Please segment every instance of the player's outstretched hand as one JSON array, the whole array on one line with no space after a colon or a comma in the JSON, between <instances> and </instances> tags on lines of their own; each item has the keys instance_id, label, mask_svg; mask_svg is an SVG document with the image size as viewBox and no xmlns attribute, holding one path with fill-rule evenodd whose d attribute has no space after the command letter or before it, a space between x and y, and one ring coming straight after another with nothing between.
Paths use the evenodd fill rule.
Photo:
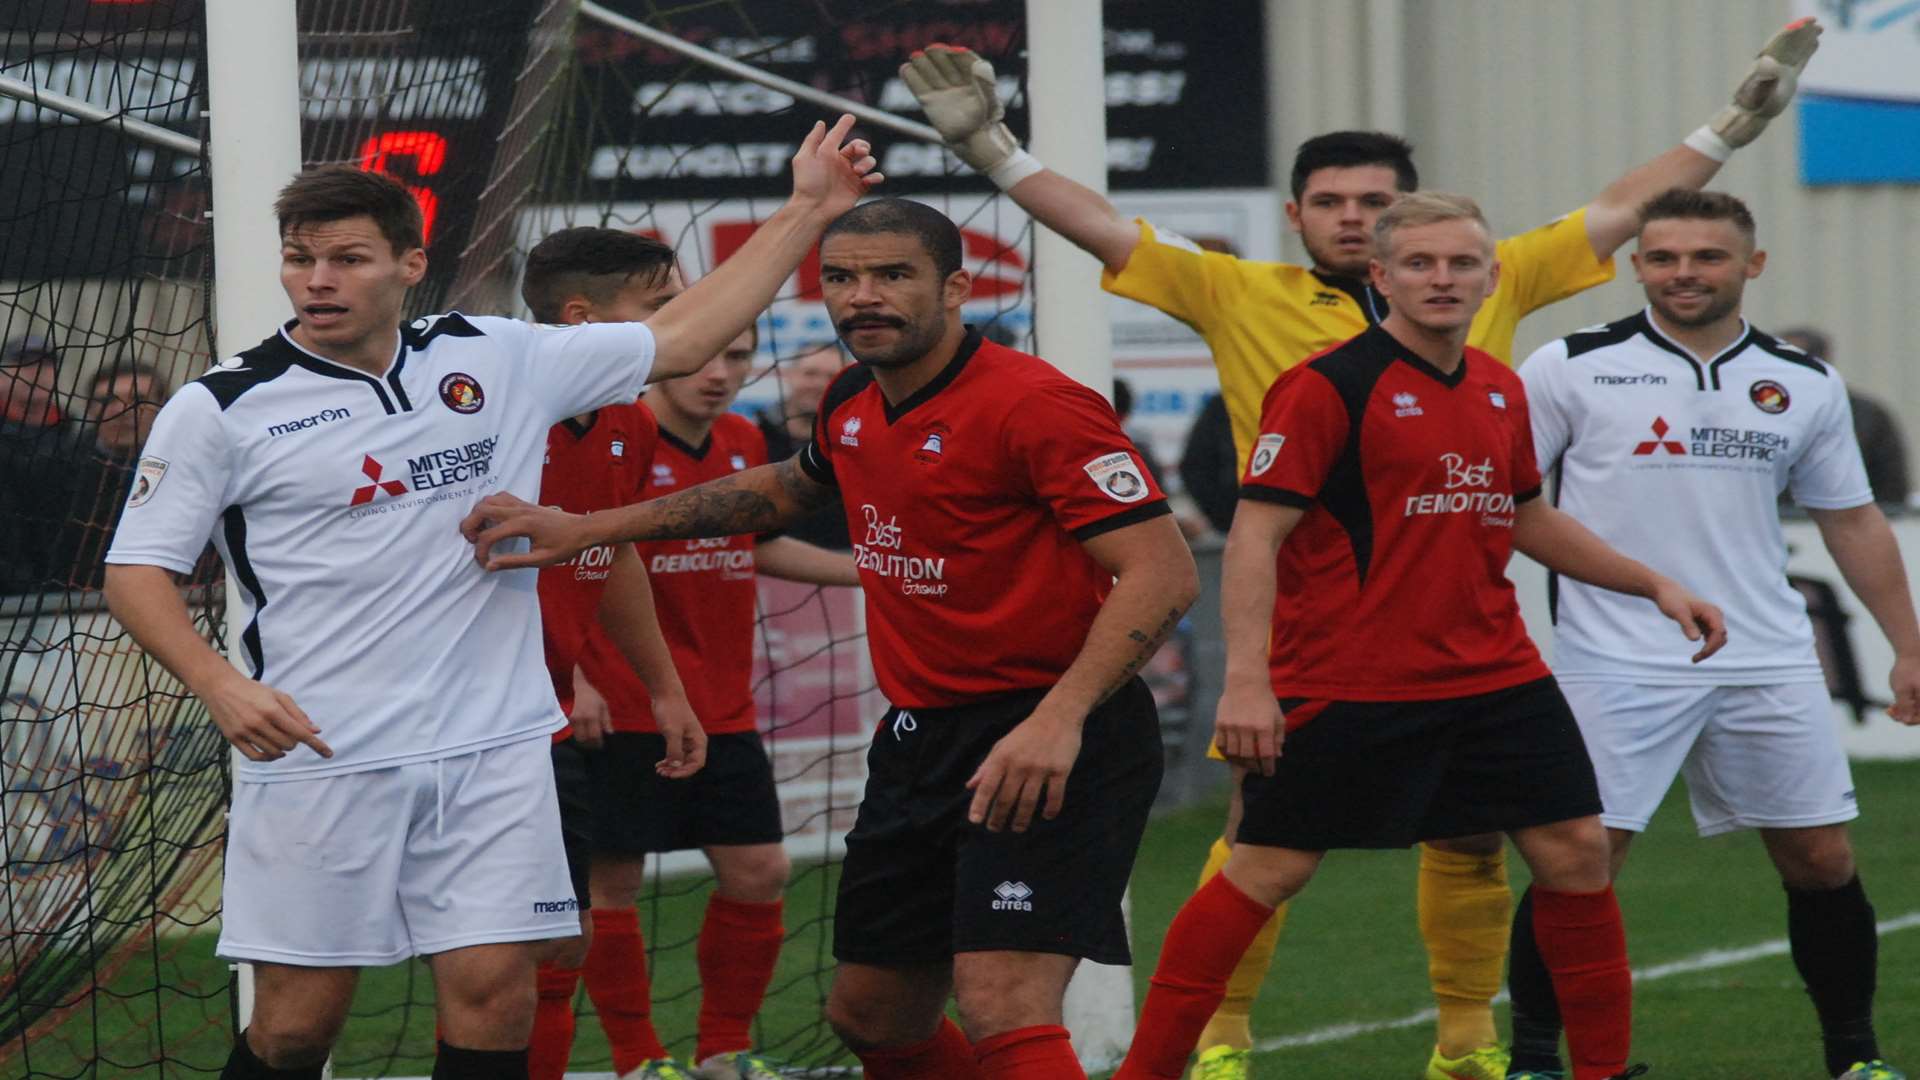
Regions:
<instances>
[{"instance_id":1,"label":"player's outstretched hand","mask_svg":"<svg viewBox=\"0 0 1920 1080\"><path fill-rule=\"evenodd\" d=\"M1229 762L1271 776L1275 773L1275 761L1281 753L1285 730L1283 716L1270 686L1264 683L1228 683L1217 705L1214 743Z\"/></svg>"},{"instance_id":2,"label":"player's outstretched hand","mask_svg":"<svg viewBox=\"0 0 1920 1080\"><path fill-rule=\"evenodd\" d=\"M319 738L320 730L287 694L243 675L236 670L209 691L200 693L213 721L227 741L249 759L255 761L277 760L301 745L306 745L324 758L333 757L333 750Z\"/></svg>"},{"instance_id":3,"label":"player's outstretched hand","mask_svg":"<svg viewBox=\"0 0 1920 1080\"><path fill-rule=\"evenodd\" d=\"M1044 704L1002 738L995 745L966 786L973 794L968 820L999 833L1010 823L1014 832L1026 832L1038 808L1049 821L1058 816L1064 806L1068 779L1081 748L1081 720L1050 712Z\"/></svg>"},{"instance_id":4,"label":"player's outstretched hand","mask_svg":"<svg viewBox=\"0 0 1920 1080\"><path fill-rule=\"evenodd\" d=\"M508 494L494 494L483 499L461 522L460 532L474 546L474 559L488 571L555 565L568 559L593 543L585 530L586 516L570 514L555 508L538 506ZM515 554L496 553L493 548L504 541L526 537L530 546L528 552Z\"/></svg>"},{"instance_id":5,"label":"player's outstretched hand","mask_svg":"<svg viewBox=\"0 0 1920 1080\"><path fill-rule=\"evenodd\" d=\"M1759 136L1771 120L1785 110L1797 91L1797 78L1817 49L1822 26L1810 16L1792 22L1773 36L1763 48L1734 92L1732 101L1709 122L1709 127L1732 148L1744 147Z\"/></svg>"},{"instance_id":6,"label":"player's outstretched hand","mask_svg":"<svg viewBox=\"0 0 1920 1080\"><path fill-rule=\"evenodd\" d=\"M681 779L692 776L705 765L708 737L687 700L683 696L675 699L653 699L653 714L657 727L665 741L665 753L656 767L657 774L668 779Z\"/></svg>"},{"instance_id":7,"label":"player's outstretched hand","mask_svg":"<svg viewBox=\"0 0 1920 1080\"><path fill-rule=\"evenodd\" d=\"M939 132L949 149L976 171L985 175L1020 151L1020 145L1004 122L1005 107L997 95L995 73L990 63L965 48L934 43L915 53L898 71L927 114L929 123Z\"/></svg>"},{"instance_id":8,"label":"player's outstretched hand","mask_svg":"<svg viewBox=\"0 0 1920 1080\"><path fill-rule=\"evenodd\" d=\"M794 201L815 204L826 215L834 217L850 209L870 190L883 181L869 143L863 139L847 139L855 120L851 114L842 114L830 129L824 122L815 122L792 160Z\"/></svg>"},{"instance_id":9,"label":"player's outstretched hand","mask_svg":"<svg viewBox=\"0 0 1920 1080\"><path fill-rule=\"evenodd\" d=\"M1920 726L1920 657L1897 657L1890 675L1890 683L1894 700L1887 711L1896 721L1909 726Z\"/></svg>"},{"instance_id":10,"label":"player's outstretched hand","mask_svg":"<svg viewBox=\"0 0 1920 1080\"><path fill-rule=\"evenodd\" d=\"M1702 648L1692 656L1692 662L1699 663L1717 652L1727 643L1727 633L1724 617L1720 609L1692 594L1676 582L1667 579L1655 593L1654 600L1660 611L1679 625L1688 640L1702 642Z\"/></svg>"}]
</instances>

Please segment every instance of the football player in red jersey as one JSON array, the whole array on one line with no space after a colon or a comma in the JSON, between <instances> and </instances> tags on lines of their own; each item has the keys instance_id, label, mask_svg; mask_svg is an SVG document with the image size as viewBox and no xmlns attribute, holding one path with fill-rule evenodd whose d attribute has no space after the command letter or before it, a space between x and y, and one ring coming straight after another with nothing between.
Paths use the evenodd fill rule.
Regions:
<instances>
[{"instance_id":1,"label":"football player in red jersey","mask_svg":"<svg viewBox=\"0 0 1920 1080\"><path fill-rule=\"evenodd\" d=\"M590 880L598 934L583 970L622 1075L646 1078L691 1075L707 1080L770 1080L783 1074L752 1050L751 1023L763 1001L783 942L782 899L790 870L772 764L760 739L752 682L758 573L806 584L859 587L852 557L771 533L746 533L722 538L667 541L637 545L651 582L667 645L708 741L706 766L686 782L661 777L655 768L667 750L648 688L602 634L591 634L575 691L604 698L612 729L591 770L594 838ZM750 329L697 372L650 389L641 406L658 420L659 438L642 497L654 498L767 463L767 443L755 423L729 410L753 368L758 336ZM689 1067L671 1059L652 1023L646 957L635 910L649 854L693 849L703 851L716 877L696 949L702 992L697 1044Z\"/></svg>"},{"instance_id":2,"label":"football player in red jersey","mask_svg":"<svg viewBox=\"0 0 1920 1080\"><path fill-rule=\"evenodd\" d=\"M509 499L486 499L462 525L483 564L495 569L555 562L590 544L623 537L688 538L776 528L839 494L856 544L876 676L892 705L874 738L865 797L848 843L835 916L836 971L827 1017L873 1080L914 1077L1056 1080L1083 1075L1061 1022L1064 988L1080 958L1123 964L1130 957L1120 902L1162 769L1157 716L1138 671L1176 625L1199 587L1192 559L1160 493L1103 397L1036 358L989 342L959 319L971 289L954 223L923 203L879 199L838 218L821 246L823 286L830 317L858 364L834 380L817 414L814 439L798 457L586 519ZM493 552L506 536L530 536L528 555ZM943 1018L948 996L955 998L965 1034Z\"/></svg>"},{"instance_id":3,"label":"football player in red jersey","mask_svg":"<svg viewBox=\"0 0 1920 1080\"><path fill-rule=\"evenodd\" d=\"M543 569L538 576L547 667L570 726L556 734L552 754L569 869L581 910L581 936L564 940L537 972L538 998L529 1056L530 1080L556 1080L564 1074L574 1033L573 997L599 923L619 927L635 920L630 899L623 911L593 911L589 871L595 834L592 795L599 754L612 730L606 703L581 674L593 642L602 642L630 677L650 688L650 718L677 749L653 763L663 779L684 779L703 765L707 742L660 628L653 592L640 555L628 544L606 544L581 552L563 565ZM619 230L583 227L557 231L531 249L522 285L522 296L537 321L566 325L644 320L684 289L672 249L658 240ZM635 401L572 417L549 429L541 501L583 514L643 499L660 431L649 408ZM602 1010L611 1041L620 1046L618 1022Z\"/></svg>"},{"instance_id":4,"label":"football player in red jersey","mask_svg":"<svg viewBox=\"0 0 1920 1080\"><path fill-rule=\"evenodd\" d=\"M1383 323L1288 372L1270 389L1222 566L1228 665L1215 736L1226 757L1247 766L1244 817L1224 871L1192 896L1170 927L1133 1044L1115 1080L1179 1077L1239 958L1278 904L1301 891L1329 849L1401 847L1436 838L1505 831L1533 870L1538 938L1565 1015L1576 1080L1622 1076L1630 1042L1630 977L1620 913L1611 889L1595 774L1565 700L1527 635L1504 566L1515 547L1563 575L1651 601L1709 656L1726 640L1722 615L1675 582L1619 554L1543 499L1521 380L1491 355L1465 345L1469 324L1498 277L1492 240L1478 207L1465 197L1414 192L1380 215L1371 277L1392 307Z\"/></svg>"}]
</instances>

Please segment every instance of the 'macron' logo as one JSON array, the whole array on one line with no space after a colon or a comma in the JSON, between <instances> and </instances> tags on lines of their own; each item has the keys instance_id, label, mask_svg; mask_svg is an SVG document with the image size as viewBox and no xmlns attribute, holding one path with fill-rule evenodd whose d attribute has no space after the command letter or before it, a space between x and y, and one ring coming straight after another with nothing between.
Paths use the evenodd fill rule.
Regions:
<instances>
[{"instance_id":1,"label":"'macron' logo","mask_svg":"<svg viewBox=\"0 0 1920 1080\"><path fill-rule=\"evenodd\" d=\"M383 466L369 455L364 455L362 471L371 483L355 489L350 505L359 506L371 502L380 491L393 496L405 495L408 489L405 483L398 480L382 481Z\"/></svg>"},{"instance_id":2,"label":"'macron' logo","mask_svg":"<svg viewBox=\"0 0 1920 1080\"><path fill-rule=\"evenodd\" d=\"M1651 455L1663 451L1672 455L1685 456L1687 452L1684 446L1679 442L1665 439L1671 429L1663 418L1656 417L1651 427L1656 439L1637 443L1632 455L1639 456Z\"/></svg>"}]
</instances>

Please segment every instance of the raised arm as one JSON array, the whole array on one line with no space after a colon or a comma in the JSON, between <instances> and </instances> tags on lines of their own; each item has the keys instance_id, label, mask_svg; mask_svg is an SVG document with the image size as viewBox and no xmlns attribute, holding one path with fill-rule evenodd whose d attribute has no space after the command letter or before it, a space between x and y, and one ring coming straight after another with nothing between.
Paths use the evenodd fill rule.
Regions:
<instances>
[{"instance_id":1,"label":"raised arm","mask_svg":"<svg viewBox=\"0 0 1920 1080\"><path fill-rule=\"evenodd\" d=\"M1138 226L1121 215L1103 195L1046 168L1023 149L1004 122L1004 106L998 96L992 64L970 51L935 43L916 53L899 71L949 148L964 162L993 181L1036 220L1094 256L1116 274L1124 269L1140 237Z\"/></svg>"},{"instance_id":2,"label":"raised arm","mask_svg":"<svg viewBox=\"0 0 1920 1080\"><path fill-rule=\"evenodd\" d=\"M832 128L816 122L792 160L795 187L789 200L753 233L734 255L646 321L657 343L650 382L692 373L701 367L751 324L814 246L830 221L853 207L860 197L881 180L866 140L846 140L854 122L852 115L842 115Z\"/></svg>"},{"instance_id":3,"label":"raised arm","mask_svg":"<svg viewBox=\"0 0 1920 1080\"><path fill-rule=\"evenodd\" d=\"M1554 571L1596 587L1651 600L1663 614L1678 624L1688 641L1705 641L1702 647L1691 659L1697 664L1723 647L1727 634L1724 618L1718 608L1695 596L1677 582L1616 551L1572 517L1536 497L1521 503L1516 511L1513 540L1515 549Z\"/></svg>"},{"instance_id":4,"label":"raised arm","mask_svg":"<svg viewBox=\"0 0 1920 1080\"><path fill-rule=\"evenodd\" d=\"M1889 680L1895 698L1889 714L1906 725L1920 725L1920 632L1908 579L1898 545L1882 510L1874 503L1838 510L1808 509L1848 586L1859 597L1894 649L1895 661Z\"/></svg>"},{"instance_id":5,"label":"raised arm","mask_svg":"<svg viewBox=\"0 0 1920 1080\"><path fill-rule=\"evenodd\" d=\"M248 759L256 761L277 760L304 743L324 758L333 756L331 749L319 737L319 730L290 696L244 675L201 637L168 570L158 566L117 564L106 567L105 594L112 614L146 652L182 681L206 706L219 732Z\"/></svg>"},{"instance_id":6,"label":"raised arm","mask_svg":"<svg viewBox=\"0 0 1920 1080\"><path fill-rule=\"evenodd\" d=\"M997 832L1011 823L1014 832L1026 831L1038 808L1048 819L1058 815L1064 804L1067 780L1081 747L1081 732L1089 712L1132 680L1166 639L1199 592L1198 576L1191 553L1172 515L1161 515L1087 539L1083 549L1115 578L1113 587L1094 619L1078 656L1028 717L998 741L968 784L974 793L969 818Z\"/></svg>"},{"instance_id":7,"label":"raised arm","mask_svg":"<svg viewBox=\"0 0 1920 1080\"><path fill-rule=\"evenodd\" d=\"M475 558L489 571L557 564L592 545L637 540L687 539L776 531L834 500L833 489L807 476L796 456L703 483L663 497L587 515L575 515L501 494L483 499L461 523L462 534L475 546ZM528 538L531 549L524 553L494 553L493 546L517 536Z\"/></svg>"},{"instance_id":8,"label":"raised arm","mask_svg":"<svg viewBox=\"0 0 1920 1080\"><path fill-rule=\"evenodd\" d=\"M1789 24L1768 41L1734 92L1731 102L1679 144L1613 181L1586 207L1585 223L1590 243L1598 258L1606 259L1638 232L1638 208L1652 197L1672 188L1700 189L1715 176L1734 151L1758 138L1772 118L1784 111L1797 90L1797 77L1817 48L1821 26L1810 16Z\"/></svg>"}]
</instances>

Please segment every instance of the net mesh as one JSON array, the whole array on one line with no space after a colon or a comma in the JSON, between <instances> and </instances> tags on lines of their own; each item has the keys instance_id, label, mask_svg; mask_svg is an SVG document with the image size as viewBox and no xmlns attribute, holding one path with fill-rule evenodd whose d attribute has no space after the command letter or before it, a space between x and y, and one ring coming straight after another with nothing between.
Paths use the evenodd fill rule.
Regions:
<instances>
[{"instance_id":1,"label":"net mesh","mask_svg":"<svg viewBox=\"0 0 1920 1080\"><path fill-rule=\"evenodd\" d=\"M6 816L4 960L0 960L0 1076L217 1074L233 1031L229 971L212 957L228 753L197 703L156 665L141 658L98 603L99 560L134 471L130 451L93 452L101 438L138 438L155 405L210 360L206 162L0 95L0 159L9 225L0 242L4 338L50 337L60 352L54 434L7 430L5 473L47 482L19 506L32 526L6 536L6 712L0 715L0 807ZM581 15L570 0L300 0L302 156L390 173L414 189L430 219L430 271L408 308L512 314L520 254L553 228L588 223L649 232L674 245L691 280L733 253L784 197L786 163L808 123L828 114ZM864 749L879 713L856 595L762 580L755 686L796 867L785 906L788 941L755 1031L759 1048L795 1065L833 1071L847 1062L819 1018L831 971L831 917L839 851L864 779ZM993 60L1018 99L1021 2L972 3L962 19L933 19L909 0L661 3L627 0L608 6L686 40L833 93L901 113L912 107L892 71L904 51L932 39L968 44ZM200 138L205 69L199 0L94 3L29 1L8 7L3 75ZM1026 344L1031 323L1028 222L939 150L863 128L882 147L890 191L929 199L962 224L977 289L967 317L1009 343ZM656 1023L673 1051L691 1054L700 990L694 947L711 880L697 852L654 862L640 907L652 965ZM419 962L366 973L334 1062L338 1076L426 1074L434 1045L431 980ZM813 407L790 396L790 362L831 340L811 260L761 321L761 365L740 406L778 421ZM218 565L204 562L189 591L198 627L218 641ZM574 1069L609 1069L609 1050L583 994ZM138 363L138 377L94 388L92 374Z\"/></svg>"}]
</instances>

